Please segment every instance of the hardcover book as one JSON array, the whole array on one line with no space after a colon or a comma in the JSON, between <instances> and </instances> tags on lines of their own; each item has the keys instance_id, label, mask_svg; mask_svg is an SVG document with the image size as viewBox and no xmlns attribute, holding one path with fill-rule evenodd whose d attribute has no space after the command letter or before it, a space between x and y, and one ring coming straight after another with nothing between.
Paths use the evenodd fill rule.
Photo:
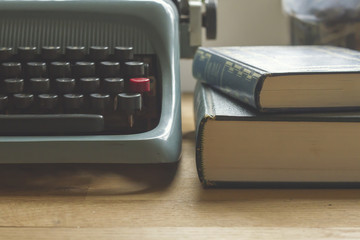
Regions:
<instances>
[{"instance_id":1,"label":"hardcover book","mask_svg":"<svg viewBox=\"0 0 360 240\"><path fill-rule=\"evenodd\" d=\"M193 76L201 81L211 85L246 104L261 111L285 111L343 109L360 108L360 52L339 47L321 46L256 46L252 47L227 47L199 48L194 58L193 67Z\"/></svg>"},{"instance_id":2,"label":"hardcover book","mask_svg":"<svg viewBox=\"0 0 360 240\"><path fill-rule=\"evenodd\" d=\"M194 103L196 127L196 160L199 177L204 186L210 187L223 186L258 186L270 185L275 187L292 185L309 186L318 186L329 184L333 186L351 186L360 182L360 147L360 112L294 113L262 113L240 105L232 99L205 85L198 82L195 91Z\"/></svg>"}]
</instances>

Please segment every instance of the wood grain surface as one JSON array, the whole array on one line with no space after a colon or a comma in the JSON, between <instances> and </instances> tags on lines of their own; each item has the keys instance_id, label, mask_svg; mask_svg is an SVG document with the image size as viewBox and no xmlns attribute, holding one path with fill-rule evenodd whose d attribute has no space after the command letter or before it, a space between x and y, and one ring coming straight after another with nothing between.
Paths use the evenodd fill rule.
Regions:
<instances>
[{"instance_id":1,"label":"wood grain surface","mask_svg":"<svg viewBox=\"0 0 360 240\"><path fill-rule=\"evenodd\" d=\"M203 189L198 181L194 157L194 129L192 101L192 95L183 95L182 102L183 134L183 148L181 161L177 164L146 165L116 164L109 165L101 164L61 164L1 165L0 172L0 239L82 239L86 240L111 239L292 239L360 239L360 190L356 189Z\"/></svg>"}]
</instances>

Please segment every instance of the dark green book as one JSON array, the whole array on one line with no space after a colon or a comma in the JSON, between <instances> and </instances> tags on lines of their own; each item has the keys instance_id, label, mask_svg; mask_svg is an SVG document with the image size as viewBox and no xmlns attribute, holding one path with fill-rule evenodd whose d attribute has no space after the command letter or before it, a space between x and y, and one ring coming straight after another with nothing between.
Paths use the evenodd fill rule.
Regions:
<instances>
[{"instance_id":1,"label":"dark green book","mask_svg":"<svg viewBox=\"0 0 360 240\"><path fill-rule=\"evenodd\" d=\"M330 108L334 110L360 108L360 52L339 47L321 46L255 46L253 47L227 47L199 48L194 58L193 65L193 76L199 80L215 87L223 92L260 111L273 111L326 110Z\"/></svg>"},{"instance_id":2,"label":"dark green book","mask_svg":"<svg viewBox=\"0 0 360 240\"><path fill-rule=\"evenodd\" d=\"M205 85L198 82L195 91L194 103L196 130L196 159L198 172L201 182L206 186L253 186L267 184L277 187L289 184L297 184L311 186L315 184L342 184L346 186L360 182L360 112L354 112L304 113L300 114L290 113L262 113L240 105L229 97Z\"/></svg>"}]
</instances>

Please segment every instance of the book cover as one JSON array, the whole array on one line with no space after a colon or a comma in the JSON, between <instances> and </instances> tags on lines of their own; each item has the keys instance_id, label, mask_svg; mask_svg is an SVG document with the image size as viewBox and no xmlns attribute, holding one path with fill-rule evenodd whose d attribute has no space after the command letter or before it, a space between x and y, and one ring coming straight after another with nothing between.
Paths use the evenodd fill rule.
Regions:
<instances>
[{"instance_id":1,"label":"book cover","mask_svg":"<svg viewBox=\"0 0 360 240\"><path fill-rule=\"evenodd\" d=\"M196 159L198 174L203 186L210 187L239 186L243 187L266 186L278 187L285 186L331 186L346 187L357 186L360 181L360 149L358 145L360 141L360 112L292 113L263 113L255 111L242 105L218 91L198 82L195 91L194 103L196 130Z\"/></svg>"},{"instance_id":2,"label":"book cover","mask_svg":"<svg viewBox=\"0 0 360 240\"><path fill-rule=\"evenodd\" d=\"M360 52L339 47L321 46L255 46L253 47L229 47L199 48L194 58L193 67L193 76L199 80L215 87L232 97L248 105L261 111L284 111L346 109L354 109L360 107L360 82Z\"/></svg>"}]
</instances>

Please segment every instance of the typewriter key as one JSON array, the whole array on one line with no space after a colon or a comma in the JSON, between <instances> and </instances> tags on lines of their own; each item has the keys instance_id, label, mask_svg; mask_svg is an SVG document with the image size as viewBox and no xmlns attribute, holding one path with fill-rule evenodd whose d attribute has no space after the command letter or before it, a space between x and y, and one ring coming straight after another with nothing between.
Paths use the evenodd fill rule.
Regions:
<instances>
[{"instance_id":1,"label":"typewriter key","mask_svg":"<svg viewBox=\"0 0 360 240\"><path fill-rule=\"evenodd\" d=\"M3 111L7 108L8 102L8 96L4 95L0 95L0 112L5 112Z\"/></svg>"},{"instance_id":2,"label":"typewriter key","mask_svg":"<svg viewBox=\"0 0 360 240\"><path fill-rule=\"evenodd\" d=\"M95 63L93 62L76 62L72 67L72 72L74 76L74 77L78 78L87 77L91 77L95 76Z\"/></svg>"},{"instance_id":3,"label":"typewriter key","mask_svg":"<svg viewBox=\"0 0 360 240\"><path fill-rule=\"evenodd\" d=\"M100 77L106 78L115 77L119 77L120 75L120 63L118 62L103 61L102 63L101 61L98 67L98 73Z\"/></svg>"},{"instance_id":4,"label":"typewriter key","mask_svg":"<svg viewBox=\"0 0 360 240\"><path fill-rule=\"evenodd\" d=\"M145 66L143 62L133 61L129 61L131 62L125 62L124 66L125 68L125 73L127 78L140 77L144 77L145 71Z\"/></svg>"},{"instance_id":5,"label":"typewriter key","mask_svg":"<svg viewBox=\"0 0 360 240\"><path fill-rule=\"evenodd\" d=\"M124 79L122 78L104 78L102 84L103 84L103 88L105 92L107 92L111 94L115 94L122 93L124 90Z\"/></svg>"},{"instance_id":6,"label":"typewriter key","mask_svg":"<svg viewBox=\"0 0 360 240\"><path fill-rule=\"evenodd\" d=\"M21 63L17 62L7 62L1 64L1 74L3 78L16 78L21 76L22 71L21 67Z\"/></svg>"},{"instance_id":7,"label":"typewriter key","mask_svg":"<svg viewBox=\"0 0 360 240\"><path fill-rule=\"evenodd\" d=\"M71 78L58 78L55 80L56 86L56 91L59 93L64 93L62 94L68 93L72 93L74 91L75 87L76 84L75 79Z\"/></svg>"},{"instance_id":8,"label":"typewriter key","mask_svg":"<svg viewBox=\"0 0 360 240\"><path fill-rule=\"evenodd\" d=\"M128 117L128 122L131 128L134 124L134 114L142 109L142 101L141 94L138 93L134 94L125 93L122 93L118 94L118 107L117 109L126 113Z\"/></svg>"},{"instance_id":9,"label":"typewriter key","mask_svg":"<svg viewBox=\"0 0 360 240\"><path fill-rule=\"evenodd\" d=\"M45 60L46 61L53 61L59 59L61 56L61 50L60 46L43 46L41 49L41 58Z\"/></svg>"},{"instance_id":10,"label":"typewriter key","mask_svg":"<svg viewBox=\"0 0 360 240\"><path fill-rule=\"evenodd\" d=\"M100 80L101 79L92 77L93 78L80 78L79 85L79 90L80 92L89 93L93 93L97 91L99 89L100 85Z\"/></svg>"},{"instance_id":11,"label":"typewriter key","mask_svg":"<svg viewBox=\"0 0 360 240\"><path fill-rule=\"evenodd\" d=\"M135 93L141 93L150 92L150 79L148 78L131 78L129 81L129 91Z\"/></svg>"},{"instance_id":12,"label":"typewriter key","mask_svg":"<svg viewBox=\"0 0 360 240\"><path fill-rule=\"evenodd\" d=\"M34 99L34 95L33 94L29 94L19 93L13 95L13 103L15 108L19 110L25 110L30 108L33 103Z\"/></svg>"},{"instance_id":13,"label":"typewriter key","mask_svg":"<svg viewBox=\"0 0 360 240\"><path fill-rule=\"evenodd\" d=\"M49 66L49 76L53 78L61 78L68 77L71 75L71 71L70 64L69 62L51 62Z\"/></svg>"},{"instance_id":14,"label":"typewriter key","mask_svg":"<svg viewBox=\"0 0 360 240\"><path fill-rule=\"evenodd\" d=\"M91 109L97 113L102 113L109 109L110 107L110 95L106 94L92 93L94 94L90 94L90 105Z\"/></svg>"},{"instance_id":15,"label":"typewriter key","mask_svg":"<svg viewBox=\"0 0 360 240\"><path fill-rule=\"evenodd\" d=\"M107 59L109 55L109 48L105 46L93 46L89 48L89 58L93 61L100 62L98 61L103 61Z\"/></svg>"},{"instance_id":16,"label":"typewriter key","mask_svg":"<svg viewBox=\"0 0 360 240\"><path fill-rule=\"evenodd\" d=\"M128 60L132 60L134 58L133 51L133 47L123 47L119 46L114 48L114 59L117 61L123 62Z\"/></svg>"},{"instance_id":17,"label":"typewriter key","mask_svg":"<svg viewBox=\"0 0 360 240\"><path fill-rule=\"evenodd\" d=\"M78 110L83 106L84 102L84 95L80 94L64 94L63 96L63 100L64 108L66 112L73 112Z\"/></svg>"},{"instance_id":18,"label":"typewriter key","mask_svg":"<svg viewBox=\"0 0 360 240\"><path fill-rule=\"evenodd\" d=\"M29 82L30 82L30 88L32 92L37 93L47 93L49 91L50 85L50 80L47 78L31 78Z\"/></svg>"},{"instance_id":19,"label":"typewriter key","mask_svg":"<svg viewBox=\"0 0 360 240\"><path fill-rule=\"evenodd\" d=\"M26 71L27 77L31 78L32 77L44 77L46 74L46 63L42 62L30 62L26 63Z\"/></svg>"},{"instance_id":20,"label":"typewriter key","mask_svg":"<svg viewBox=\"0 0 360 240\"><path fill-rule=\"evenodd\" d=\"M84 46L67 46L65 50L65 56L67 60L73 62L77 61L84 60L86 55L86 50Z\"/></svg>"},{"instance_id":21,"label":"typewriter key","mask_svg":"<svg viewBox=\"0 0 360 240\"><path fill-rule=\"evenodd\" d=\"M24 47L18 47L18 49L17 56L19 61L26 62L35 60L37 56L37 48L35 47L26 46Z\"/></svg>"},{"instance_id":22,"label":"typewriter key","mask_svg":"<svg viewBox=\"0 0 360 240\"><path fill-rule=\"evenodd\" d=\"M18 93L19 93L23 92L24 88L24 79L14 78L9 78L11 79L6 79L4 80L4 84L5 92L9 94Z\"/></svg>"},{"instance_id":23,"label":"typewriter key","mask_svg":"<svg viewBox=\"0 0 360 240\"><path fill-rule=\"evenodd\" d=\"M1 47L0 50L0 62L2 62L10 60L10 59L13 55L13 49L9 47Z\"/></svg>"},{"instance_id":24,"label":"typewriter key","mask_svg":"<svg viewBox=\"0 0 360 240\"><path fill-rule=\"evenodd\" d=\"M55 110L56 107L58 103L59 97L58 99L58 95L54 94L41 94L39 95L38 96L38 101L40 109L43 110L48 111Z\"/></svg>"}]
</instances>

